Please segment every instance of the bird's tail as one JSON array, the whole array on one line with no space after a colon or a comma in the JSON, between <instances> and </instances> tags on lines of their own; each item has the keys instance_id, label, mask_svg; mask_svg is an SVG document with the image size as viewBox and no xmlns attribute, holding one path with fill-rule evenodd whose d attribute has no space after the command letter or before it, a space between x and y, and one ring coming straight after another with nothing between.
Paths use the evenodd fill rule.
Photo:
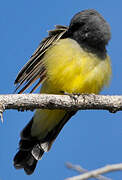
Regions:
<instances>
[{"instance_id":1,"label":"bird's tail","mask_svg":"<svg viewBox=\"0 0 122 180\"><path fill-rule=\"evenodd\" d=\"M44 149L41 148L39 140L38 140L35 138L31 136L31 128L33 121L33 119L32 119L23 130L21 133L21 139L19 143L19 150L15 156L14 159L14 167L17 169L21 169L23 168L25 170L26 174L30 175L31 174L33 173L36 167L37 163L38 160L41 159L42 156L44 152Z\"/></svg>"},{"instance_id":2,"label":"bird's tail","mask_svg":"<svg viewBox=\"0 0 122 180\"><path fill-rule=\"evenodd\" d=\"M49 151L50 148L53 142L56 138L61 130L65 124L70 118L72 116L77 112L75 111L70 111L72 112L67 112L62 120L48 133L46 137L41 140L38 140L36 137L32 137L31 134L31 129L33 122L33 117L32 119L23 130L21 133L21 139L19 143L19 150L15 156L14 159L14 167L17 169L21 169L23 168L28 175L32 174L34 171L36 167L38 160L40 160L42 156L44 153L45 152Z\"/></svg>"}]
</instances>

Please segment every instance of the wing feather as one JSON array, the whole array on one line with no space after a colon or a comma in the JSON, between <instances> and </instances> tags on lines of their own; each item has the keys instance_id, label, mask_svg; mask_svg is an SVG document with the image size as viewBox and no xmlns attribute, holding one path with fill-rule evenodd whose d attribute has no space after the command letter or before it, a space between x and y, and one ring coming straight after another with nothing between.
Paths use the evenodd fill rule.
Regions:
<instances>
[{"instance_id":1,"label":"wing feather","mask_svg":"<svg viewBox=\"0 0 122 180\"><path fill-rule=\"evenodd\" d=\"M30 59L24 66L18 74L15 81L16 88L15 91L17 91L23 84L23 88L17 93L21 93L27 89L38 79L40 79L31 91L32 93L46 78L46 68L44 63L44 59L43 57L46 51L53 45L67 32L68 28L68 27L60 25L56 25L54 30L49 31L49 35L48 37L43 39L39 46L31 57Z\"/></svg>"}]
</instances>

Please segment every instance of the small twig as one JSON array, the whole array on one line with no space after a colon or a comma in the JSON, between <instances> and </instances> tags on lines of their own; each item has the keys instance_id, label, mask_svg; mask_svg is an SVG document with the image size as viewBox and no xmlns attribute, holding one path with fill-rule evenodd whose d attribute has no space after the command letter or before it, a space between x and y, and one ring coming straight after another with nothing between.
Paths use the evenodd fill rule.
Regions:
<instances>
[{"instance_id":1,"label":"small twig","mask_svg":"<svg viewBox=\"0 0 122 180\"><path fill-rule=\"evenodd\" d=\"M0 112L0 116L2 124L4 122L3 117L3 112Z\"/></svg>"},{"instance_id":2,"label":"small twig","mask_svg":"<svg viewBox=\"0 0 122 180\"><path fill-rule=\"evenodd\" d=\"M89 172L89 171L85 169L78 165L72 165L71 163L67 162L66 164L67 168L69 168L81 173L84 173ZM98 176L94 176L95 179L102 180L113 180L111 179L101 175L96 175Z\"/></svg>"},{"instance_id":3,"label":"small twig","mask_svg":"<svg viewBox=\"0 0 122 180\"><path fill-rule=\"evenodd\" d=\"M3 117L3 113L5 109L3 104L2 106L0 103L0 114L1 122L3 123L4 122Z\"/></svg>"},{"instance_id":4,"label":"small twig","mask_svg":"<svg viewBox=\"0 0 122 180\"><path fill-rule=\"evenodd\" d=\"M86 179L95 177L101 174L107 173L113 171L118 171L122 170L122 163L118 164L108 165L107 166L94 170L87 172L81 175L68 178L65 180L86 180Z\"/></svg>"}]
</instances>

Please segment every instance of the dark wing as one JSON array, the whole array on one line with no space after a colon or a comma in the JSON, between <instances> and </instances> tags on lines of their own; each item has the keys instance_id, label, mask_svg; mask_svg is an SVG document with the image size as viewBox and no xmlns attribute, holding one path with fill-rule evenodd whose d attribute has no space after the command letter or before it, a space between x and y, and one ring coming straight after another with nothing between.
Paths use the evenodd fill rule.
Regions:
<instances>
[{"instance_id":1,"label":"dark wing","mask_svg":"<svg viewBox=\"0 0 122 180\"><path fill-rule=\"evenodd\" d=\"M46 78L46 69L43 61L43 57L46 51L53 45L67 32L68 28L68 27L60 25L56 25L54 30L49 31L49 36L47 38L43 39L39 46L31 57L30 59L24 66L18 74L15 81L15 85L17 85L15 92L16 91L23 85L23 88L17 93L23 93L23 91L24 91L38 79L40 79L39 80L31 91L32 93Z\"/></svg>"}]
</instances>

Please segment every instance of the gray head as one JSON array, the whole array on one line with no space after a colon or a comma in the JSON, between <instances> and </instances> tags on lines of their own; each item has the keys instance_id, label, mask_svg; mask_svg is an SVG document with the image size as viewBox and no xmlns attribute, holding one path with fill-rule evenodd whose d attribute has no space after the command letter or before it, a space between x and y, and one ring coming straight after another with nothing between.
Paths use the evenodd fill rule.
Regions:
<instances>
[{"instance_id":1,"label":"gray head","mask_svg":"<svg viewBox=\"0 0 122 180\"><path fill-rule=\"evenodd\" d=\"M94 48L98 49L100 50L105 49L105 45L107 45L111 37L110 28L108 24L104 19L96 10L90 9L89 10L85 10L78 13L72 18L70 23L68 32L70 37L78 42L79 42L79 44Z\"/></svg>"}]
</instances>

